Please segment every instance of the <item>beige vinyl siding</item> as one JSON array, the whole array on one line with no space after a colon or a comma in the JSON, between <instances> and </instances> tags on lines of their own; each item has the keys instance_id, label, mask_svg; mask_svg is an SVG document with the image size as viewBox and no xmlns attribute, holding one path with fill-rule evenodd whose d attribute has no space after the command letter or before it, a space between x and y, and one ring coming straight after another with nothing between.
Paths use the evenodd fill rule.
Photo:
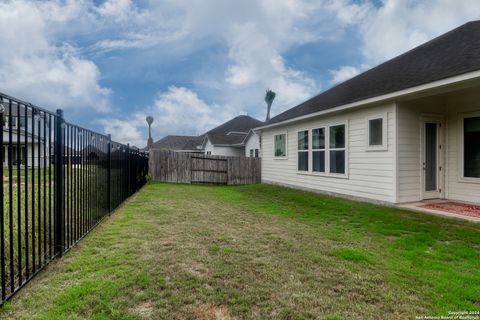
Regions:
<instances>
[{"instance_id":1,"label":"beige vinyl siding","mask_svg":"<svg viewBox=\"0 0 480 320\"><path fill-rule=\"evenodd\" d=\"M262 181L268 183L284 184L289 186L310 189L324 192L351 196L385 202L394 202L395 196L395 176L394 146L395 109L393 103L359 110L345 112L332 116L325 116L316 119L264 130L262 134ZM346 152L347 156L347 175L343 177L324 176L310 173L297 172L297 132L301 130L318 128L337 124L347 122ZM366 137L367 123L367 117L375 115L381 116L387 113L387 129L388 149L384 151L367 151L367 141ZM287 159L275 159L273 155L273 147L274 135L287 132Z\"/></svg>"},{"instance_id":2,"label":"beige vinyl siding","mask_svg":"<svg viewBox=\"0 0 480 320\"><path fill-rule=\"evenodd\" d=\"M397 202L411 202L421 200L421 170L420 121L420 115L418 111L400 104L397 109L398 125L397 133L398 137L398 141L397 145L398 151L398 155L397 159L398 163L398 185Z\"/></svg>"}]
</instances>

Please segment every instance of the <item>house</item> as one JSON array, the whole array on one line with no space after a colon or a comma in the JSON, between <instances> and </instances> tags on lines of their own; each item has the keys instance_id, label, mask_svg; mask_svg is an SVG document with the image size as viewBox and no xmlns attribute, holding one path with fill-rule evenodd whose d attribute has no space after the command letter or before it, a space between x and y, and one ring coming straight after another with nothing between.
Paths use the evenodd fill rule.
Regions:
<instances>
[{"instance_id":1,"label":"house","mask_svg":"<svg viewBox=\"0 0 480 320\"><path fill-rule=\"evenodd\" d=\"M38 114L34 114L32 109L18 104L13 101L11 103L0 98L0 102L4 108L3 117L4 115L2 128L3 134L2 144L3 152L2 166L8 167L10 158L9 153L11 149L11 156L12 166L17 166L18 162L23 167L43 167L49 163L48 155L50 151L49 135L50 131L48 122L53 120Z\"/></svg>"},{"instance_id":2,"label":"house","mask_svg":"<svg viewBox=\"0 0 480 320\"><path fill-rule=\"evenodd\" d=\"M154 149L167 150L176 152L193 153L203 153L202 144L205 136L187 136L173 135L169 135L155 142L152 147Z\"/></svg>"},{"instance_id":3,"label":"house","mask_svg":"<svg viewBox=\"0 0 480 320\"><path fill-rule=\"evenodd\" d=\"M257 134L252 128L247 135L244 140L245 142L245 157L261 157L260 149L261 141L261 135Z\"/></svg>"},{"instance_id":4,"label":"house","mask_svg":"<svg viewBox=\"0 0 480 320\"><path fill-rule=\"evenodd\" d=\"M206 133L202 146L204 150L205 154L228 156L244 156L250 151L246 151L246 142L248 137L250 140L248 145L260 145L258 135L249 134L253 128L258 127L264 123L247 115L240 115L220 125ZM258 139L258 143L253 140Z\"/></svg>"},{"instance_id":5,"label":"house","mask_svg":"<svg viewBox=\"0 0 480 320\"><path fill-rule=\"evenodd\" d=\"M403 203L441 198L480 204L480 21L474 21L461 26L332 88L276 116L256 130L262 135L262 181L325 193L385 203Z\"/></svg>"}]
</instances>

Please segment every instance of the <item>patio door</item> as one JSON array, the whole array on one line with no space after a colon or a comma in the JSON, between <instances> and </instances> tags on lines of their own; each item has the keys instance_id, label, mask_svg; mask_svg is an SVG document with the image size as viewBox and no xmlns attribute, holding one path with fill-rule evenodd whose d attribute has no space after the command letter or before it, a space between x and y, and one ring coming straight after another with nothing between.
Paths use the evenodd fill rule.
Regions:
<instances>
[{"instance_id":1,"label":"patio door","mask_svg":"<svg viewBox=\"0 0 480 320\"><path fill-rule=\"evenodd\" d=\"M433 199L442 197L444 180L443 149L443 126L441 118L424 118L422 122L422 193L423 199Z\"/></svg>"}]
</instances>

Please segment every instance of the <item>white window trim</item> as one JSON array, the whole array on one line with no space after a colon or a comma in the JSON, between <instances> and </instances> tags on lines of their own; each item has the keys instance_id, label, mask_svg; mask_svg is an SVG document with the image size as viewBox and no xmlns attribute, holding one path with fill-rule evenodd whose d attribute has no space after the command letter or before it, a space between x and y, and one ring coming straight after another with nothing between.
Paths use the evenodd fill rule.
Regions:
<instances>
[{"instance_id":1,"label":"white window trim","mask_svg":"<svg viewBox=\"0 0 480 320\"><path fill-rule=\"evenodd\" d=\"M464 113L460 113L458 119L458 182L465 183L471 183L480 184L480 178L469 177L465 177L464 158L464 118L480 117L480 111L476 111L474 112Z\"/></svg>"},{"instance_id":2,"label":"white window trim","mask_svg":"<svg viewBox=\"0 0 480 320\"><path fill-rule=\"evenodd\" d=\"M325 177L344 179L349 179L349 121L347 120L345 121L321 124L308 128L304 128L296 131L298 138L298 132L309 130L309 147L308 151L309 155L309 171L298 171L298 156L297 154L295 163L296 169L296 173L299 175L305 175ZM329 153L330 149L330 127L337 126L340 125L345 125L345 148L339 148L333 150L345 150L345 174L337 173L330 173L330 157ZM312 160L312 129L318 129L323 127L325 130L325 172L312 172L313 165ZM298 149L298 141L297 143L297 151Z\"/></svg>"},{"instance_id":3,"label":"white window trim","mask_svg":"<svg viewBox=\"0 0 480 320\"><path fill-rule=\"evenodd\" d=\"M388 113L382 113L384 114L379 114L366 117L365 125L366 131L366 151L388 151ZM375 120L377 119L382 119L382 145L377 145L371 146L370 143L370 120Z\"/></svg>"},{"instance_id":4,"label":"white window trim","mask_svg":"<svg viewBox=\"0 0 480 320\"><path fill-rule=\"evenodd\" d=\"M275 160L287 160L288 158L288 132L281 132L273 134L273 155ZM279 135L285 135L285 155L283 156L276 156L275 153L275 137Z\"/></svg>"}]
</instances>

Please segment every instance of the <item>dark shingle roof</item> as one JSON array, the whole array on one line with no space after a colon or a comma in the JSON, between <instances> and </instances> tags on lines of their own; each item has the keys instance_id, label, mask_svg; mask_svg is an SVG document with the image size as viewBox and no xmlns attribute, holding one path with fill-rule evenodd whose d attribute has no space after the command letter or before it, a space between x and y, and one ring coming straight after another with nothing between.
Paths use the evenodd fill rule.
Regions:
<instances>
[{"instance_id":1,"label":"dark shingle roof","mask_svg":"<svg viewBox=\"0 0 480 320\"><path fill-rule=\"evenodd\" d=\"M207 132L206 134L213 135L225 135L231 132L239 132L248 133L250 129L263 125L263 122L253 118L247 115L241 115L234 118Z\"/></svg>"},{"instance_id":2,"label":"dark shingle roof","mask_svg":"<svg viewBox=\"0 0 480 320\"><path fill-rule=\"evenodd\" d=\"M154 149L171 150L197 150L197 146L201 146L204 139L204 136L185 136L173 135L169 135L155 142L153 146Z\"/></svg>"},{"instance_id":3,"label":"dark shingle roof","mask_svg":"<svg viewBox=\"0 0 480 320\"><path fill-rule=\"evenodd\" d=\"M407 52L363 73L328 90L274 117L267 124L272 124L347 104L390 93L477 70L480 70L480 21L474 21L465 24L453 30Z\"/></svg>"}]
</instances>

